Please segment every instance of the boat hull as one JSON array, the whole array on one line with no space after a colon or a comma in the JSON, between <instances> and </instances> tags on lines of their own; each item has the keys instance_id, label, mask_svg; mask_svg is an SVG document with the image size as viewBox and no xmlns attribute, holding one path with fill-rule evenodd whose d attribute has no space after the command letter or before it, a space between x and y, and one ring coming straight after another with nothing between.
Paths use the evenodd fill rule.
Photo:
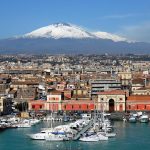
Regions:
<instances>
[{"instance_id":1,"label":"boat hull","mask_svg":"<svg viewBox=\"0 0 150 150\"><path fill-rule=\"evenodd\" d=\"M129 118L129 122L132 123L136 123L137 121L137 119L135 118Z\"/></svg>"}]
</instances>

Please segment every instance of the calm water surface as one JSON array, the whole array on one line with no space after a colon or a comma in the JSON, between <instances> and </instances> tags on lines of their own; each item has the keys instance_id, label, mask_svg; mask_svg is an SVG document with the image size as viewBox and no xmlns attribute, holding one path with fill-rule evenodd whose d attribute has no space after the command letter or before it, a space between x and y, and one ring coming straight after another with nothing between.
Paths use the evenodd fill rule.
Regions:
<instances>
[{"instance_id":1,"label":"calm water surface","mask_svg":"<svg viewBox=\"0 0 150 150\"><path fill-rule=\"evenodd\" d=\"M27 135L27 134L39 132L41 128L48 127L50 123L46 122L37 125L31 128L21 129L11 129L1 132L0 133L0 150L150 150L150 122L149 124L131 123L115 122L114 125L116 133L117 131L117 136L114 138L109 139L108 141L90 142L82 142L76 141L56 142L38 141L30 140Z\"/></svg>"}]
</instances>

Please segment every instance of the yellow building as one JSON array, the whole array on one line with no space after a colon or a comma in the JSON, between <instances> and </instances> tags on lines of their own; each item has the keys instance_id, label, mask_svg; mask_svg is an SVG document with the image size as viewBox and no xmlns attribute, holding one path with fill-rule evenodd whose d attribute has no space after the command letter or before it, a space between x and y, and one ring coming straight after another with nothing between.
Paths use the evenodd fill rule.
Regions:
<instances>
[{"instance_id":1,"label":"yellow building","mask_svg":"<svg viewBox=\"0 0 150 150\"><path fill-rule=\"evenodd\" d=\"M127 87L129 87L130 83L131 85L132 73L130 72L120 72L119 71L118 76L120 79L122 86L126 88Z\"/></svg>"}]
</instances>

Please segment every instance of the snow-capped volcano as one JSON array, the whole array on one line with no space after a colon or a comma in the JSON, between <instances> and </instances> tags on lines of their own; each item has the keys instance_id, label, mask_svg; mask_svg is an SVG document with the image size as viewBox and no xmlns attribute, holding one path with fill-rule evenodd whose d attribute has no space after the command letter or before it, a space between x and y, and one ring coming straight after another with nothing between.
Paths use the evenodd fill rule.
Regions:
<instances>
[{"instance_id":1,"label":"snow-capped volcano","mask_svg":"<svg viewBox=\"0 0 150 150\"><path fill-rule=\"evenodd\" d=\"M126 38L113 34L105 32L104 32L98 31L100 32L94 32L93 34L98 37L104 39L110 39L114 41L115 42L124 41L129 42Z\"/></svg>"},{"instance_id":2,"label":"snow-capped volcano","mask_svg":"<svg viewBox=\"0 0 150 150\"><path fill-rule=\"evenodd\" d=\"M109 39L115 41L113 42L123 41L127 41L126 39L117 35L105 32L99 32L101 31L95 32L93 32L87 31L80 27L72 24L62 23L57 23L55 24L54 24L44 27L38 29L24 35L22 36L25 38L51 38L58 39L65 38L82 39L88 38L97 39Z\"/></svg>"},{"instance_id":3,"label":"snow-capped volcano","mask_svg":"<svg viewBox=\"0 0 150 150\"><path fill-rule=\"evenodd\" d=\"M88 38L95 38L95 35L93 35L90 33L79 27L75 25L64 23L57 23L55 24L54 24L44 27L38 29L24 35L24 37L37 38L43 38L41 37L48 38L52 38L56 39L65 38L73 38L77 39Z\"/></svg>"},{"instance_id":4,"label":"snow-capped volcano","mask_svg":"<svg viewBox=\"0 0 150 150\"><path fill-rule=\"evenodd\" d=\"M42 53L47 54L45 53L52 54L94 54L113 53L111 54L118 53L120 54L125 53L150 53L150 45L149 43L137 42L131 42L127 40L127 39L111 33L96 31L98 32L93 32L86 30L83 28L75 25L63 23L57 23L44 27L40 28L24 35L11 38L5 39L0 40L0 53L6 53L4 54L11 53L21 53L44 54Z\"/></svg>"}]
</instances>

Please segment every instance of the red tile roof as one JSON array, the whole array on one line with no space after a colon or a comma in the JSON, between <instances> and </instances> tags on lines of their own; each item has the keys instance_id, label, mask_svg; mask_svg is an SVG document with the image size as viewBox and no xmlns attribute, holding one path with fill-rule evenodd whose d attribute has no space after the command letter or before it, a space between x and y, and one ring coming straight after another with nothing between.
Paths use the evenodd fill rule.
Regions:
<instances>
[{"instance_id":1,"label":"red tile roof","mask_svg":"<svg viewBox=\"0 0 150 150\"><path fill-rule=\"evenodd\" d=\"M94 101L92 100L63 100L62 103L65 104L63 103L70 104L94 104Z\"/></svg>"},{"instance_id":2,"label":"red tile roof","mask_svg":"<svg viewBox=\"0 0 150 150\"><path fill-rule=\"evenodd\" d=\"M140 100L144 101L148 101L146 100L150 101L150 95L132 95L128 97L127 100L128 101L142 101Z\"/></svg>"},{"instance_id":3,"label":"red tile roof","mask_svg":"<svg viewBox=\"0 0 150 150\"><path fill-rule=\"evenodd\" d=\"M132 80L132 84L142 84L143 85L144 83L144 79L140 78L137 78Z\"/></svg>"}]
</instances>

